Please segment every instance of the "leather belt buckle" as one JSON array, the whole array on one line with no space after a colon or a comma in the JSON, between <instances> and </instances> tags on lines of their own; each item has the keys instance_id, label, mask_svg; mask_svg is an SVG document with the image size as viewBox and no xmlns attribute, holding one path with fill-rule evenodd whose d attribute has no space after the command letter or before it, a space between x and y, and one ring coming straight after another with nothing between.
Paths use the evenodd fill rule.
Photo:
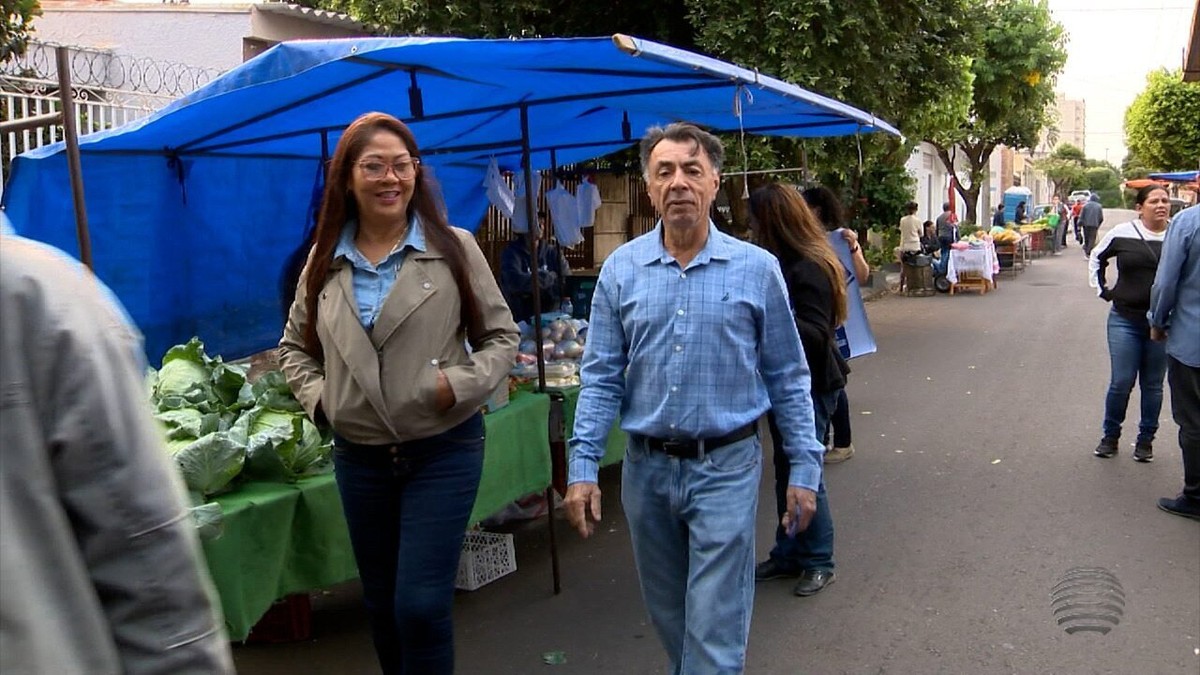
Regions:
<instances>
[{"instance_id":1,"label":"leather belt buckle","mask_svg":"<svg viewBox=\"0 0 1200 675\"><path fill-rule=\"evenodd\" d=\"M683 458L694 458L697 454L697 445L696 441L688 440L662 440L662 452L668 455Z\"/></svg>"}]
</instances>

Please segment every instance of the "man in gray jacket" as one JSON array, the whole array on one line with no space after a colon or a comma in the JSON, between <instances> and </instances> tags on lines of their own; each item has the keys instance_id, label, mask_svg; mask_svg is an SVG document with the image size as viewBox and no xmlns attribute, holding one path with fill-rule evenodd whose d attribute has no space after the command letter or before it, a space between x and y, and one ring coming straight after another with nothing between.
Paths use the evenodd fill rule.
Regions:
<instances>
[{"instance_id":1,"label":"man in gray jacket","mask_svg":"<svg viewBox=\"0 0 1200 675\"><path fill-rule=\"evenodd\" d=\"M1089 200L1083 207L1078 218L1078 225L1082 228L1084 239L1083 245L1085 257L1089 256L1097 240L1098 230L1103 221L1103 209L1098 195L1094 193L1089 198Z\"/></svg>"},{"instance_id":2,"label":"man in gray jacket","mask_svg":"<svg viewBox=\"0 0 1200 675\"><path fill-rule=\"evenodd\" d=\"M0 233L0 389L0 672L13 675L68 674L233 674L232 659L191 520L184 506L182 484L169 463L162 437L147 405L140 337L90 272L52 247Z\"/></svg>"}]
</instances>

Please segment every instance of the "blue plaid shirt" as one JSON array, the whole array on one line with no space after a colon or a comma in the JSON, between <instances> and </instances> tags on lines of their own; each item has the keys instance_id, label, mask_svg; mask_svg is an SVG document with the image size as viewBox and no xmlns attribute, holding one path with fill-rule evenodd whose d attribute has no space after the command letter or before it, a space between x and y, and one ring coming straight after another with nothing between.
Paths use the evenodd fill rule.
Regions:
<instances>
[{"instance_id":1,"label":"blue plaid shirt","mask_svg":"<svg viewBox=\"0 0 1200 675\"><path fill-rule=\"evenodd\" d=\"M707 244L683 270L663 246L661 221L653 231L620 247L604 262L594 294L581 376L583 386L577 407L569 466L569 482L595 482L608 431L619 413L624 432L659 438L697 439L719 437L755 421L773 407L784 439L784 449L791 462L790 485L816 490L821 479L823 447L816 437L810 393L810 376L777 260L767 251L719 232L710 222Z\"/></svg>"},{"instance_id":2,"label":"blue plaid shirt","mask_svg":"<svg viewBox=\"0 0 1200 675\"><path fill-rule=\"evenodd\" d=\"M358 225L356 220L348 221L344 227L334 252L334 258L344 257L351 266L354 293L362 325L369 331L373 326L394 283L408 250L426 251L426 245L419 217L414 216L410 221L406 235L378 265L371 264L358 249L354 242Z\"/></svg>"}]
</instances>

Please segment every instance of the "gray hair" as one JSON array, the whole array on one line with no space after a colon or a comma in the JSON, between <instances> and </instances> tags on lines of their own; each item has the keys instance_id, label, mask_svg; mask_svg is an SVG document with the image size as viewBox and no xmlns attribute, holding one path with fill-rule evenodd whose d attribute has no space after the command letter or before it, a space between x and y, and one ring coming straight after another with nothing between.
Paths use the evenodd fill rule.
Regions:
<instances>
[{"instance_id":1,"label":"gray hair","mask_svg":"<svg viewBox=\"0 0 1200 675\"><path fill-rule=\"evenodd\" d=\"M716 172L720 173L724 159L724 148L722 142L714 135L690 123L680 122L674 122L665 127L655 126L649 128L640 143L640 158L644 177L648 179L649 173L649 158L654 148L663 140L678 142L692 141L707 155Z\"/></svg>"}]
</instances>

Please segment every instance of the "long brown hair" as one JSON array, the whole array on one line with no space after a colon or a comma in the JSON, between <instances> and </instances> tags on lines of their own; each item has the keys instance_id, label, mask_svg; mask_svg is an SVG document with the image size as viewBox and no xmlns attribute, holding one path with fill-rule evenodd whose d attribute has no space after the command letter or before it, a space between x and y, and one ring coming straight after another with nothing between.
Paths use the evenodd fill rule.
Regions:
<instances>
[{"instance_id":1,"label":"long brown hair","mask_svg":"<svg viewBox=\"0 0 1200 675\"><path fill-rule=\"evenodd\" d=\"M305 279L307 322L304 332L306 352L315 359L323 360L323 351L317 331L317 302L319 294L327 282L333 259L333 252L346 222L358 214L358 204L350 197L349 186L353 165L375 134L381 132L391 133L400 138L413 158L420 160L420 152L414 135L403 122L387 114L372 112L360 116L344 130L330 162L312 249L307 265ZM450 226L436 181L423 165L418 164L414 190L407 208L406 219L418 214L426 239L443 255L456 283L460 299L460 326L475 328L480 324L478 304L470 287L465 250Z\"/></svg>"},{"instance_id":2,"label":"long brown hair","mask_svg":"<svg viewBox=\"0 0 1200 675\"><path fill-rule=\"evenodd\" d=\"M762 246L784 262L804 257L817 263L829 280L833 300L832 315L834 326L842 325L847 315L847 295L842 264L827 239L825 228L796 189L779 183L771 183L756 189L750 196L749 204L751 215L756 222L756 235Z\"/></svg>"}]
</instances>

